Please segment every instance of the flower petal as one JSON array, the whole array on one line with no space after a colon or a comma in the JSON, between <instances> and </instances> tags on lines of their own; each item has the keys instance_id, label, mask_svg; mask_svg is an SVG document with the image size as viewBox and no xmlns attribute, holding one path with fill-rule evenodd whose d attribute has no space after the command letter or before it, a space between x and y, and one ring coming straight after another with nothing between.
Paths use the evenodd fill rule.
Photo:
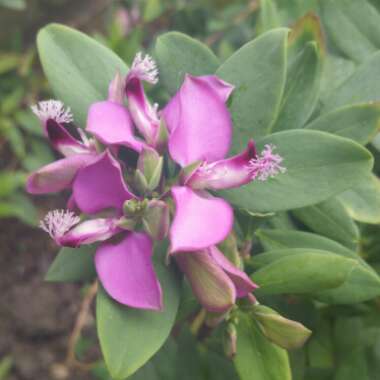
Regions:
<instances>
[{"instance_id":1,"label":"flower petal","mask_svg":"<svg viewBox=\"0 0 380 380\"><path fill-rule=\"evenodd\" d=\"M186 166L198 160L203 160L210 162L224 158L228 151L231 143L232 123L229 112L225 103L226 97L230 90L227 91L224 85L217 86L214 84L220 81L217 77L194 77L186 74L185 80L180 89L174 97L165 108L163 112L163 116L171 135L169 139L169 151L173 159L182 166Z\"/></svg>"},{"instance_id":2,"label":"flower petal","mask_svg":"<svg viewBox=\"0 0 380 380\"><path fill-rule=\"evenodd\" d=\"M133 198L133 194L129 191L123 179L122 172L119 162L106 150L96 161L79 172L73 184L73 191L76 204L81 211L89 214L98 212L107 208L112 208L121 209L125 200Z\"/></svg>"},{"instance_id":3,"label":"flower petal","mask_svg":"<svg viewBox=\"0 0 380 380\"><path fill-rule=\"evenodd\" d=\"M92 149L73 137L71 135L63 126L54 120L50 119L46 123L46 133L53 147L63 155L67 157L72 155L79 154L89 154L94 153L94 150Z\"/></svg>"},{"instance_id":4,"label":"flower petal","mask_svg":"<svg viewBox=\"0 0 380 380\"><path fill-rule=\"evenodd\" d=\"M246 273L235 266L229 261L217 247L214 246L209 248L209 252L211 257L215 260L216 264L218 265L226 272L233 282L236 288L237 292L237 297L244 297L259 287L254 283L252 281Z\"/></svg>"},{"instance_id":5,"label":"flower petal","mask_svg":"<svg viewBox=\"0 0 380 380\"><path fill-rule=\"evenodd\" d=\"M184 251L195 251L206 248L219 242L225 239L232 229L233 219L233 212L231 206L221 198L212 197L208 194L196 192L187 187L173 187L171 191L176 205L176 210L174 219L170 230L171 248L172 253Z\"/></svg>"},{"instance_id":6,"label":"flower petal","mask_svg":"<svg viewBox=\"0 0 380 380\"><path fill-rule=\"evenodd\" d=\"M88 154L81 154L79 155L75 155L59 160L47 165L32 173L28 178L26 188L29 193L36 194L42 194L56 192L63 190L70 187L79 169L80 169L92 163L96 160L97 156Z\"/></svg>"},{"instance_id":7,"label":"flower petal","mask_svg":"<svg viewBox=\"0 0 380 380\"><path fill-rule=\"evenodd\" d=\"M231 308L235 302L236 294L234 285L230 278L225 273L215 262L206 249L204 251L185 253L180 253L175 256L177 262L181 270L185 273L194 293L201 304L210 312L224 312Z\"/></svg>"},{"instance_id":8,"label":"flower petal","mask_svg":"<svg viewBox=\"0 0 380 380\"><path fill-rule=\"evenodd\" d=\"M110 101L101 101L91 105L88 113L87 124L87 131L91 133L101 142L106 145L123 145L132 149L138 152L140 152L144 144L143 142L134 137L134 131L132 121L127 110L123 105Z\"/></svg>"},{"instance_id":9,"label":"flower petal","mask_svg":"<svg viewBox=\"0 0 380 380\"><path fill-rule=\"evenodd\" d=\"M97 250L95 257L95 265L100 280L103 286L109 295L117 301L125 305L132 307L144 309L159 310L162 308L162 291L158 280L155 274L151 258L153 253L151 241L147 235L133 232L128 234L122 241L116 244L106 243L102 244Z\"/></svg>"},{"instance_id":10,"label":"flower petal","mask_svg":"<svg viewBox=\"0 0 380 380\"><path fill-rule=\"evenodd\" d=\"M250 163L252 159L256 158L256 149L253 141L251 139L245 151L233 157L226 159L217 161L209 164L205 163L198 167L185 182L186 185L191 187L194 189L207 189L214 190L227 189L241 186L252 181L254 175L251 170Z\"/></svg>"},{"instance_id":11,"label":"flower petal","mask_svg":"<svg viewBox=\"0 0 380 380\"><path fill-rule=\"evenodd\" d=\"M85 244L91 244L98 241L104 241L108 239L114 235L122 230L116 226L116 221L118 220L113 219L97 218L99 219L88 220L76 225L76 226L60 237L57 237L57 243L62 246L75 247Z\"/></svg>"},{"instance_id":12,"label":"flower petal","mask_svg":"<svg viewBox=\"0 0 380 380\"><path fill-rule=\"evenodd\" d=\"M154 146L155 144L156 138L160 123L157 113L157 109L151 105L145 94L143 86L140 79L133 77L127 81L126 90L126 94L128 102L128 108L134 123L141 134L150 145Z\"/></svg>"}]
</instances>

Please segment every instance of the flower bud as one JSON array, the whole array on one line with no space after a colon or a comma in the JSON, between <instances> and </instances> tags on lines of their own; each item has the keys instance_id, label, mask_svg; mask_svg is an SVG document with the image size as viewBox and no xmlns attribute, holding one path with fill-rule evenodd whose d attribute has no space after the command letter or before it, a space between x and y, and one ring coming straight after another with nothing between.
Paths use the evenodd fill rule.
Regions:
<instances>
[{"instance_id":1,"label":"flower bud","mask_svg":"<svg viewBox=\"0 0 380 380\"><path fill-rule=\"evenodd\" d=\"M166 146L168 141L169 135L167 127L165 121L161 117L159 126L156 133L155 142L155 148L160 152L162 152Z\"/></svg>"},{"instance_id":2,"label":"flower bud","mask_svg":"<svg viewBox=\"0 0 380 380\"><path fill-rule=\"evenodd\" d=\"M123 104L125 95L125 80L121 75L119 71L117 71L114 77L109 86L109 89L108 100L119 104Z\"/></svg>"},{"instance_id":3,"label":"flower bud","mask_svg":"<svg viewBox=\"0 0 380 380\"><path fill-rule=\"evenodd\" d=\"M241 268L242 265L240 256L237 245L236 237L234 233L233 232L229 234L225 240L218 244L218 247L223 253L236 267Z\"/></svg>"},{"instance_id":4,"label":"flower bud","mask_svg":"<svg viewBox=\"0 0 380 380\"><path fill-rule=\"evenodd\" d=\"M169 214L169 209L165 202L158 200L151 200L146 207L145 212L143 218L143 224L146 231L153 239L157 240L161 240L167 236L169 228L170 221Z\"/></svg>"},{"instance_id":5,"label":"flower bud","mask_svg":"<svg viewBox=\"0 0 380 380\"><path fill-rule=\"evenodd\" d=\"M271 341L276 344L285 349L295 349L302 346L310 336L312 332L301 324L301 323L287 319L283 317L275 311L268 307L261 305L254 305L252 308L254 317L257 321L263 334Z\"/></svg>"},{"instance_id":6,"label":"flower bud","mask_svg":"<svg viewBox=\"0 0 380 380\"><path fill-rule=\"evenodd\" d=\"M152 148L148 147L144 147L139 157L137 165L137 170L141 172L144 176L147 184L147 190L152 191L157 187L161 178L162 171L163 165L163 158L159 156L159 154Z\"/></svg>"},{"instance_id":7,"label":"flower bud","mask_svg":"<svg viewBox=\"0 0 380 380\"><path fill-rule=\"evenodd\" d=\"M231 323L228 323L223 335L223 345L224 351L227 357L231 359L236 355L237 349L237 333L235 325Z\"/></svg>"},{"instance_id":8,"label":"flower bud","mask_svg":"<svg viewBox=\"0 0 380 380\"><path fill-rule=\"evenodd\" d=\"M148 200L144 199L145 200L140 201L136 199L131 199L126 201L125 201L123 205L123 211L125 216L131 218L136 217L140 217L144 212L148 204Z\"/></svg>"}]
</instances>

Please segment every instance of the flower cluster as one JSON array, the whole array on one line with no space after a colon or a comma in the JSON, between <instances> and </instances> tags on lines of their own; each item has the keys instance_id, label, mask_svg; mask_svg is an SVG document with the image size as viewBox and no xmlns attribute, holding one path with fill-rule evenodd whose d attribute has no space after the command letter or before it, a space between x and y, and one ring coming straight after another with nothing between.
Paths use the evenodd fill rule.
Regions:
<instances>
[{"instance_id":1,"label":"flower cluster","mask_svg":"<svg viewBox=\"0 0 380 380\"><path fill-rule=\"evenodd\" d=\"M235 87L213 75L196 77L187 74L181 88L163 109L151 104L144 91L143 81L155 84L158 80L158 71L152 58L138 53L126 78L116 74L109 87L108 99L92 104L88 111L86 131L90 138L81 129L76 136L70 133L73 116L60 101L49 100L32 107L53 147L65 157L32 173L28 179L27 188L30 193L38 194L55 192L67 189L72 192L66 210L56 210L49 213L40 224L60 246L76 247L99 242L94 259L98 276L104 288L113 299L131 307L155 310L162 309L162 291L152 263L153 242L169 236L170 242L169 257L173 257L186 277L199 301L208 311L222 313L229 310L237 298L250 296L256 286L243 271L232 264L216 246L228 237L233 228L233 208L223 199L213 195L208 191L240 187L254 180L264 181L286 170L281 165L282 158L273 152L274 147L268 144L261 154L257 154L253 140L249 141L246 149L236 156L225 158L231 146L232 122L226 103ZM80 212L84 219L76 217L74 211ZM173 165L173 160L177 170L169 170Z\"/></svg>"}]
</instances>

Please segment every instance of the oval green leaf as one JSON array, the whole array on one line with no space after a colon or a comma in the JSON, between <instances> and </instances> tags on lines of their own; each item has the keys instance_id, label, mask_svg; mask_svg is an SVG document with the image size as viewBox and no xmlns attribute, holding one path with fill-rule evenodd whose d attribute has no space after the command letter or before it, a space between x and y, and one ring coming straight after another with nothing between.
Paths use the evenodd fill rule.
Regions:
<instances>
[{"instance_id":1,"label":"oval green leaf","mask_svg":"<svg viewBox=\"0 0 380 380\"><path fill-rule=\"evenodd\" d=\"M338 196L338 198L346 209L348 213L353 219L363 223L376 224L380 223L380 180L375 175L371 175L359 185L351 189L344 192Z\"/></svg>"},{"instance_id":2,"label":"oval green leaf","mask_svg":"<svg viewBox=\"0 0 380 380\"><path fill-rule=\"evenodd\" d=\"M363 145L364 145L371 141L375 136L380 127L380 103L368 103L366 104L358 104L340 108L326 114L324 114L311 122L304 128L324 131L326 132L351 139Z\"/></svg>"},{"instance_id":3,"label":"oval green leaf","mask_svg":"<svg viewBox=\"0 0 380 380\"><path fill-rule=\"evenodd\" d=\"M250 315L239 313L239 321L237 327L237 352L234 360L234 364L241 380L291 380L291 373L288 356L286 351L272 343L263 335L258 326Z\"/></svg>"},{"instance_id":4,"label":"oval green leaf","mask_svg":"<svg viewBox=\"0 0 380 380\"><path fill-rule=\"evenodd\" d=\"M51 265L45 277L45 280L51 282L65 282L88 281L94 280L96 276L96 272L93 260L93 255L97 247L93 246L83 246L79 248L62 248Z\"/></svg>"},{"instance_id":5,"label":"oval green leaf","mask_svg":"<svg viewBox=\"0 0 380 380\"><path fill-rule=\"evenodd\" d=\"M286 76L286 50L288 35L288 29L275 29L264 34L243 46L221 65L215 74L235 86L230 103L230 111L232 115L234 130L232 151L236 153L244 148L249 138L257 138L268 134L277 116L284 88Z\"/></svg>"},{"instance_id":6,"label":"oval green leaf","mask_svg":"<svg viewBox=\"0 0 380 380\"><path fill-rule=\"evenodd\" d=\"M343 106L374 101L378 101L380 98L380 87L374 78L380 78L380 51L374 54L357 68L353 74L338 87L334 90L328 93L326 97L321 100L323 105L322 112L324 113Z\"/></svg>"},{"instance_id":7,"label":"oval green leaf","mask_svg":"<svg viewBox=\"0 0 380 380\"><path fill-rule=\"evenodd\" d=\"M155 48L155 54L160 72L160 78L163 84L170 93L174 94L178 89L182 83L186 73L198 76L200 75L213 74L219 65L219 60L211 50L207 46L196 40L184 34L177 32L170 32L158 37Z\"/></svg>"},{"instance_id":8,"label":"oval green leaf","mask_svg":"<svg viewBox=\"0 0 380 380\"><path fill-rule=\"evenodd\" d=\"M369 56L380 48L380 16L374 7L366 0L325 0L320 2L322 18L326 28L326 32L333 42L343 54L358 62L366 60Z\"/></svg>"},{"instance_id":9,"label":"oval green leaf","mask_svg":"<svg viewBox=\"0 0 380 380\"><path fill-rule=\"evenodd\" d=\"M352 249L356 248L359 238L359 231L357 226L348 213L346 209L337 198L332 198L318 204L298 209L292 211L293 215L310 229L319 234L334 240Z\"/></svg>"},{"instance_id":10,"label":"oval green leaf","mask_svg":"<svg viewBox=\"0 0 380 380\"><path fill-rule=\"evenodd\" d=\"M277 255L273 255L269 252L261 255L274 256L269 264L262 267L251 276L252 280L261 287L255 292L259 295L262 294L281 294L285 293L306 294L316 293L324 289L334 288L340 285L346 280L353 269L359 265L355 260L332 254L322 251L306 249L299 249L296 255L292 250L285 250ZM280 257L282 253L284 257Z\"/></svg>"},{"instance_id":11,"label":"oval green leaf","mask_svg":"<svg viewBox=\"0 0 380 380\"><path fill-rule=\"evenodd\" d=\"M178 308L180 291L180 279L172 266L165 265L163 256L164 250L162 245L160 258L155 261L155 268L162 287L164 298L164 309L160 311L147 311L126 307L112 300L103 289L99 289L97 300L97 326L100 343L106 364L113 378L119 380L125 379L146 363L159 349L165 342L173 326ZM157 251L154 256L157 257Z\"/></svg>"},{"instance_id":12,"label":"oval green leaf","mask_svg":"<svg viewBox=\"0 0 380 380\"><path fill-rule=\"evenodd\" d=\"M317 43L313 41L306 44L304 48L288 65L286 84L282 102L277 120L272 131L278 131L290 129L302 128L312 113L318 100L321 80L322 58Z\"/></svg>"},{"instance_id":13,"label":"oval green leaf","mask_svg":"<svg viewBox=\"0 0 380 380\"><path fill-rule=\"evenodd\" d=\"M124 62L113 52L93 39L80 32L63 25L51 24L40 30L37 37L37 45L40 58L45 74L56 97L70 107L73 113L75 122L84 128L86 121L88 108L91 103L106 99L108 95L108 86L118 70L123 74L127 73L128 68Z\"/></svg>"},{"instance_id":14,"label":"oval green leaf","mask_svg":"<svg viewBox=\"0 0 380 380\"><path fill-rule=\"evenodd\" d=\"M264 182L256 181L240 188L221 192L230 202L239 207L255 212L269 212L278 211L301 207L317 203L354 186L359 184L362 180L368 176L373 164L372 154L358 144L350 140L322 132L309 130L293 130L276 133L259 141L257 145L260 150L266 144L273 144L277 147L277 151L284 159L283 164L288 171Z\"/></svg>"}]
</instances>

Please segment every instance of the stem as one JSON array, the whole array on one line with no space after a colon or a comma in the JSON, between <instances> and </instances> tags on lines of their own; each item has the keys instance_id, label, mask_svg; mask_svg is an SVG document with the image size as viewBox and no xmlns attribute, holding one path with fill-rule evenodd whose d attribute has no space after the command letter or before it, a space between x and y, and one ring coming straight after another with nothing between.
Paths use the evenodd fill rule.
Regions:
<instances>
[{"instance_id":1,"label":"stem","mask_svg":"<svg viewBox=\"0 0 380 380\"><path fill-rule=\"evenodd\" d=\"M93 367L94 363L82 363L76 359L75 352L75 348L78 341L81 335L81 333L89 315L92 302L97 294L98 286L97 279L88 290L83 300L78 314L75 323L74 328L69 338L68 347L65 363L68 367L75 367L87 371Z\"/></svg>"}]
</instances>

